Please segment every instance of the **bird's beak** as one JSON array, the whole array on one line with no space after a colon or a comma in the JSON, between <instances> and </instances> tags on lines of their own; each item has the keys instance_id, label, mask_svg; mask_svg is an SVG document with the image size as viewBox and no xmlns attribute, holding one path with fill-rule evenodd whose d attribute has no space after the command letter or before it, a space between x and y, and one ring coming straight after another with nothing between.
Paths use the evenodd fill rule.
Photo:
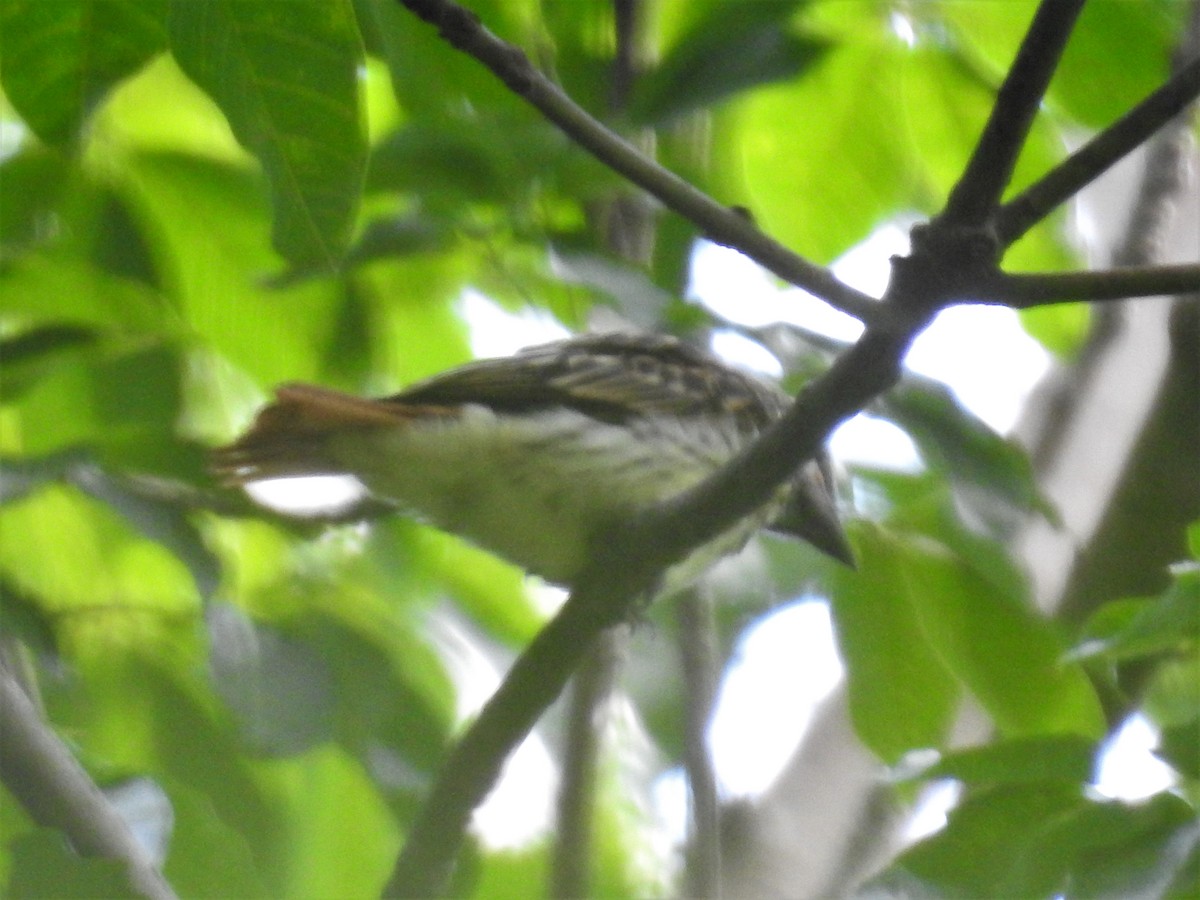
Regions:
<instances>
[{"instance_id":1,"label":"bird's beak","mask_svg":"<svg viewBox=\"0 0 1200 900\"><path fill-rule=\"evenodd\" d=\"M840 521L833 492L821 466L809 464L796 479L782 511L768 527L775 532L797 537L811 544L819 550L851 568L856 568L855 558Z\"/></svg>"}]
</instances>

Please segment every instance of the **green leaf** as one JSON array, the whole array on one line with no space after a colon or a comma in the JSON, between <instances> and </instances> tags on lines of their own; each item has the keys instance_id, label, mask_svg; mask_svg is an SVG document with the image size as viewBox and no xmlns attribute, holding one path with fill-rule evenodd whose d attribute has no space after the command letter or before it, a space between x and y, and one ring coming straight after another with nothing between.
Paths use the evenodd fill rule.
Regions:
<instances>
[{"instance_id":1,"label":"green leaf","mask_svg":"<svg viewBox=\"0 0 1200 900\"><path fill-rule=\"evenodd\" d=\"M863 238L880 221L899 210L906 201L912 203L911 158L903 142L896 139L896 125L906 114L895 95L880 86L892 83L904 54L888 42L867 39L835 47L804 79L756 91L739 101L730 121L737 124L719 134L717 169L726 186L714 185L722 200L747 206L763 229L785 244L819 262L826 263ZM733 173L741 173L741 183L730 183Z\"/></svg>"},{"instance_id":2,"label":"green leaf","mask_svg":"<svg viewBox=\"0 0 1200 900\"><path fill-rule=\"evenodd\" d=\"M1158 598L1115 601L1100 608L1088 621L1072 655L1075 659L1102 656L1111 660L1133 659L1167 652L1182 653L1195 646L1200 639L1200 565L1193 564L1177 569L1171 586Z\"/></svg>"},{"instance_id":3,"label":"green leaf","mask_svg":"<svg viewBox=\"0 0 1200 900\"><path fill-rule=\"evenodd\" d=\"M922 779L952 778L974 786L1054 781L1085 783L1090 779L1096 746L1093 740L1072 735L1051 736L1003 740L982 746L945 754L935 763L904 777L918 777Z\"/></svg>"},{"instance_id":4,"label":"green leaf","mask_svg":"<svg viewBox=\"0 0 1200 900\"><path fill-rule=\"evenodd\" d=\"M795 33L789 24L804 0L763 0L747 4L717 4L674 46L659 66L637 81L629 115L637 123L663 125L693 111L716 104L734 94L767 83L798 76L819 61L829 46L828 41Z\"/></svg>"},{"instance_id":5,"label":"green leaf","mask_svg":"<svg viewBox=\"0 0 1200 900\"><path fill-rule=\"evenodd\" d=\"M76 450L34 459L4 459L6 487L0 491L0 504L17 499L38 488L57 482L70 484L116 511L138 532L169 550L188 567L200 595L208 599L216 589L219 577L218 562L189 518L184 496L172 497L170 486L161 482L139 483L108 473L86 450ZM16 490L7 485L15 480Z\"/></svg>"},{"instance_id":6,"label":"green leaf","mask_svg":"<svg viewBox=\"0 0 1200 900\"><path fill-rule=\"evenodd\" d=\"M972 794L949 814L947 824L941 832L904 853L894 867L936 888L943 897L1001 898L1054 896L1065 880L1065 860L1037 860L1059 849L1046 843L1045 828L1050 824L1076 812L1085 804L1080 785L1037 782L1024 785L1006 784Z\"/></svg>"},{"instance_id":7,"label":"green leaf","mask_svg":"<svg viewBox=\"0 0 1200 900\"><path fill-rule=\"evenodd\" d=\"M1164 792L1140 804L1109 803L1090 803L1062 821L1050 823L1043 833L1043 840L1052 855L1068 856L1067 879L1064 893L1068 896L1117 898L1167 896L1195 896L1196 857L1200 849L1200 826L1196 810L1177 796ZM1187 878L1191 866L1191 885L1178 892L1180 878Z\"/></svg>"},{"instance_id":8,"label":"green leaf","mask_svg":"<svg viewBox=\"0 0 1200 900\"><path fill-rule=\"evenodd\" d=\"M1019 316L1023 328L1057 358L1065 362L1073 361L1083 346L1090 331L1092 316L1091 304L1082 303L1065 303L1052 306L1045 306L1020 311Z\"/></svg>"},{"instance_id":9,"label":"green leaf","mask_svg":"<svg viewBox=\"0 0 1200 900\"><path fill-rule=\"evenodd\" d=\"M69 897L102 897L114 900L138 900L144 895L130 884L126 863L118 860L82 857L71 850L62 834L45 827L19 836L10 842L11 870L3 895L10 900L46 900Z\"/></svg>"},{"instance_id":10,"label":"green leaf","mask_svg":"<svg viewBox=\"0 0 1200 900\"><path fill-rule=\"evenodd\" d=\"M240 168L210 159L174 153L141 153L123 160L124 177L154 256L171 275L166 290L173 304L159 304L163 325L182 319L191 336L224 363L231 363L259 384L270 385L289 379L317 379L338 310L339 289L326 278L272 290L263 284L264 276L279 264L267 240L267 217L259 180Z\"/></svg>"},{"instance_id":11,"label":"green leaf","mask_svg":"<svg viewBox=\"0 0 1200 900\"><path fill-rule=\"evenodd\" d=\"M1161 731L1159 745L1154 752L1179 772L1194 780L1200 780L1200 715L1180 724L1165 728Z\"/></svg>"},{"instance_id":12,"label":"green leaf","mask_svg":"<svg viewBox=\"0 0 1200 900\"><path fill-rule=\"evenodd\" d=\"M910 435L929 464L947 473L957 489L959 498L979 520L989 526L993 533L1004 534L1032 511L1048 512L1047 504L1038 491L1028 457L1022 448L1013 441L1002 437L959 403L951 390L939 381L909 375L899 388L888 393L879 403L881 411Z\"/></svg>"},{"instance_id":13,"label":"green leaf","mask_svg":"<svg viewBox=\"0 0 1200 900\"><path fill-rule=\"evenodd\" d=\"M249 898L268 897L269 893L259 878L248 841L218 815L210 798L180 782L168 779L166 786L174 816L174 824L169 851L164 867L164 876L181 897L210 898L214 900L234 897Z\"/></svg>"},{"instance_id":14,"label":"green leaf","mask_svg":"<svg viewBox=\"0 0 1200 900\"><path fill-rule=\"evenodd\" d=\"M71 357L93 346L97 339L96 331L82 326L69 324L56 324L32 328L14 337L0 340L0 359L4 360L4 377L0 384L0 402L11 402L25 392L32 383L50 373L55 366L61 365L64 357Z\"/></svg>"},{"instance_id":15,"label":"green leaf","mask_svg":"<svg viewBox=\"0 0 1200 900\"><path fill-rule=\"evenodd\" d=\"M184 72L213 98L225 114L236 137L261 161L270 186L274 216L273 243L281 255L293 264L323 263L332 268L347 245L358 204L366 167L366 146L356 73L364 57L350 0L294 0L288 3L247 3L236 0L173 0L170 18L171 49Z\"/></svg>"},{"instance_id":16,"label":"green leaf","mask_svg":"<svg viewBox=\"0 0 1200 900\"><path fill-rule=\"evenodd\" d=\"M859 564L857 573L844 573L834 578L831 600L840 652L846 663L851 716L860 738L884 760L894 762L911 749L941 745L956 714L961 693L955 678L929 646L914 607L914 587L909 576L909 559L913 549L901 536L865 522L852 523L851 533Z\"/></svg>"},{"instance_id":17,"label":"green leaf","mask_svg":"<svg viewBox=\"0 0 1200 900\"><path fill-rule=\"evenodd\" d=\"M1194 812L1182 799L1163 793L1140 805L1088 801L1076 785L1032 782L1026 785L1004 785L973 793L951 813L945 829L903 854L893 868L932 888L935 896L992 898L1064 896L1101 897L1164 896L1164 889L1183 873L1200 840Z\"/></svg>"},{"instance_id":18,"label":"green leaf","mask_svg":"<svg viewBox=\"0 0 1200 900\"><path fill-rule=\"evenodd\" d=\"M1 80L6 94L35 135L49 143L64 144L78 141L90 114L116 84L139 68L165 47L166 0L57 0L51 4L37 0L5 0L0 5L0 55L5 60Z\"/></svg>"}]
</instances>

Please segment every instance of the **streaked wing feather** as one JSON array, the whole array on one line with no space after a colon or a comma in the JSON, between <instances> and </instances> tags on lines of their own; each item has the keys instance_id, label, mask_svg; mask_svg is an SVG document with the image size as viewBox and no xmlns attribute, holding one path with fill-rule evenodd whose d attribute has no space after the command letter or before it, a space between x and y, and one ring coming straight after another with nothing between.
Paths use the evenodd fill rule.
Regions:
<instances>
[{"instance_id":1,"label":"streaked wing feather","mask_svg":"<svg viewBox=\"0 0 1200 900\"><path fill-rule=\"evenodd\" d=\"M652 335L600 334L534 347L508 358L477 361L422 382L388 399L393 402L444 404L477 403L516 413L561 404L608 421L620 421L650 412L667 412L682 416L723 413L746 416L759 428L781 411L784 401L778 393L750 377L720 365L698 351L672 338Z\"/></svg>"}]
</instances>

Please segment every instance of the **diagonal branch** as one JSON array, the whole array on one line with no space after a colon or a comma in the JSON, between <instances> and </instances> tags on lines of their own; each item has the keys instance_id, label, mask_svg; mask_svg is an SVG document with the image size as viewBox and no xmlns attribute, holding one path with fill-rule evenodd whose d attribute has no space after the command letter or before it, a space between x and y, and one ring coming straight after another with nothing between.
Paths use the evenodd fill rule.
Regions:
<instances>
[{"instance_id":1,"label":"diagonal branch","mask_svg":"<svg viewBox=\"0 0 1200 900\"><path fill-rule=\"evenodd\" d=\"M38 824L61 831L80 855L118 860L125 863L130 883L142 896L154 900L174 900L176 895L130 832L127 825L65 745L42 720L17 680L4 665L0 665L0 780Z\"/></svg>"},{"instance_id":2,"label":"diagonal branch","mask_svg":"<svg viewBox=\"0 0 1200 900\"><path fill-rule=\"evenodd\" d=\"M1002 247L1010 245L1057 207L1145 141L1149 136L1183 110L1200 95L1200 56L1185 65L1165 84L1150 95L1119 120L1089 141L1036 183L1000 208L994 224Z\"/></svg>"},{"instance_id":3,"label":"diagonal branch","mask_svg":"<svg viewBox=\"0 0 1200 900\"><path fill-rule=\"evenodd\" d=\"M1040 104L1085 0L1042 0L1014 61L1000 89L990 117L963 174L952 191L941 217L949 225L980 225L992 214L1011 178L1016 162Z\"/></svg>"},{"instance_id":4,"label":"diagonal branch","mask_svg":"<svg viewBox=\"0 0 1200 900\"><path fill-rule=\"evenodd\" d=\"M604 630L629 618L640 599L651 593L659 574L693 548L718 535L768 501L775 489L824 443L831 430L897 381L902 359L913 337L926 325L934 310L912 302L897 304L912 312L888 316L889 327L873 327L838 359L824 376L809 384L783 418L725 468L695 488L653 509L597 542L595 555L562 610L533 640L471 726L451 752L412 827L384 894L388 898L436 896L446 882L473 810L493 786L508 755L564 687L571 674Z\"/></svg>"},{"instance_id":5,"label":"diagonal branch","mask_svg":"<svg viewBox=\"0 0 1200 900\"><path fill-rule=\"evenodd\" d=\"M829 270L799 256L760 231L742 212L720 203L644 155L577 105L557 86L536 69L521 50L490 33L473 14L450 0L399 0L415 14L439 28L440 35L452 46L476 58L513 90L593 156L661 201L665 206L697 225L709 239L740 251L782 279L807 290L839 310L867 323L877 309L876 299L841 282Z\"/></svg>"}]
</instances>

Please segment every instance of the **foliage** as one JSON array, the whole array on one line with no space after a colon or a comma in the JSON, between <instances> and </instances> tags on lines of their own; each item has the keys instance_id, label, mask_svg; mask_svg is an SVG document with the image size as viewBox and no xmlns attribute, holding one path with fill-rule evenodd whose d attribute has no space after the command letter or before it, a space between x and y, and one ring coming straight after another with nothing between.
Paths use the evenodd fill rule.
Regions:
<instances>
[{"instance_id":1,"label":"foliage","mask_svg":"<svg viewBox=\"0 0 1200 900\"><path fill-rule=\"evenodd\" d=\"M277 382L302 379L364 393L383 393L469 357L463 295L478 291L508 310L544 309L574 328L600 306L661 329L704 319L681 300L695 232L669 216L644 274L609 257L589 215L622 184L427 26L389 0L312 0L259 4L222 0L1 0L0 278L0 601L6 641L17 642L51 720L102 786L148 775L164 790L174 813L164 872L183 896L373 896L383 885L406 828L464 710L460 641L492 661L507 658L543 620L537 597L518 572L471 547L408 521L322 529L279 521L215 490L204 470L205 448L230 438ZM1163 595L1104 604L1084 625L1050 622L1034 612L997 520L983 536L966 528L950 488L971 485L1013 515L1043 514L1026 459L935 391L913 389L880 411L913 433L929 464L924 474L856 473L880 514L852 525L861 571L835 571L798 548L774 549L778 586L751 587L723 613L726 645L768 594L794 596L803 582L830 594L859 737L888 764L922 748L945 749L958 704L970 695L995 722L997 739L975 755L948 755L923 777L960 779L966 794L944 831L908 850L878 883L932 896L1195 895L1200 854L1195 818L1198 640L1196 570L1181 570ZM889 218L933 211L962 168L1032 8L1026 4L924 3L902 10L879 2L764 2L742 17L725 1L649 3L645 42L658 65L636 86L623 127L655 128L663 161L722 200L749 208L766 231L815 260L829 262ZM1178 24L1179 4L1091 4L1016 176L1026 184L1059 158L1067 129L1104 124L1158 85ZM521 45L597 116L607 117L612 24L608 3L477 0L469 5L493 31ZM1164 728L1161 753L1189 787L1191 800L1166 792L1139 806L1093 800L1086 792L1098 748L1112 729L1096 686L1115 689L1131 661L1153 672L1142 709ZM115 895L113 866L71 856L6 794L0 796L0 880L6 896ZM600 882L612 896L664 890L671 866L645 871L648 822L622 777L602 780ZM482 896L524 895L545 867L543 851L497 852L481 846L461 877ZM1013 267L1059 268L1071 257L1058 228L1039 229L1017 244ZM652 698L641 712L658 752L672 765L682 752L676 726ZM1056 351L1069 352L1082 335L1077 311L1038 313ZM565 258L592 277L563 277Z\"/></svg>"}]
</instances>

